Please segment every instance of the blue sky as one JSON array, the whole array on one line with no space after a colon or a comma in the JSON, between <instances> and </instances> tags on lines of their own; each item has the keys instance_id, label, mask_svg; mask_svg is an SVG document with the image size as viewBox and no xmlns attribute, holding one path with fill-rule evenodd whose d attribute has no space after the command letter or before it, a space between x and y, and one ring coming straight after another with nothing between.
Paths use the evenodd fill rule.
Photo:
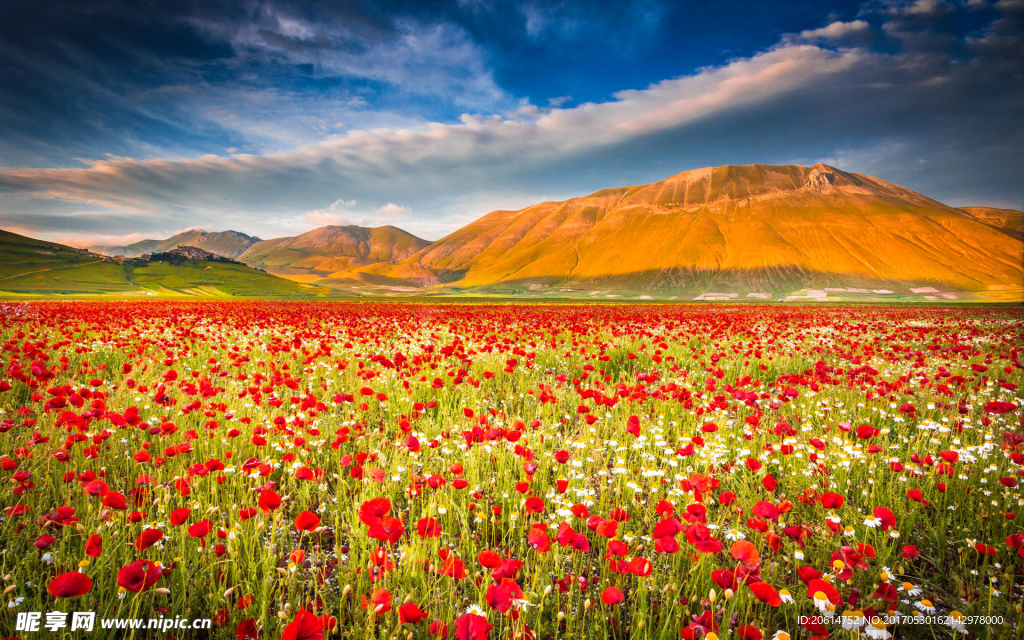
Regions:
<instances>
[{"instance_id":1,"label":"blue sky","mask_svg":"<svg viewBox=\"0 0 1024 640\"><path fill-rule=\"evenodd\" d=\"M9 0L0 5L0 228L81 244L130 241L191 228L234 229L266 237L292 235L326 223L393 224L429 239L438 238L491 210L580 195L605 187L654 181L688 169L725 164L822 162L903 184L949 204L1021 207L1024 139L1024 0L870 0L866 2L514 2L459 0L448 2L82 2Z\"/></svg>"}]
</instances>

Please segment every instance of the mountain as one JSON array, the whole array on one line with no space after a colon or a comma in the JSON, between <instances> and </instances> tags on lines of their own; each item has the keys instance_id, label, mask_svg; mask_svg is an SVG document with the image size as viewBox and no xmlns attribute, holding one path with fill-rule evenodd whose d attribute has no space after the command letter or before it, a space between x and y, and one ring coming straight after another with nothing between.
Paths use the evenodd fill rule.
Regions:
<instances>
[{"instance_id":1,"label":"mountain","mask_svg":"<svg viewBox=\"0 0 1024 640\"><path fill-rule=\"evenodd\" d=\"M976 219L1001 229L1017 238L1024 240L1024 212L1016 210L986 207L961 207L961 209Z\"/></svg>"},{"instance_id":2,"label":"mountain","mask_svg":"<svg viewBox=\"0 0 1024 640\"><path fill-rule=\"evenodd\" d=\"M652 184L607 189L561 202L545 202L515 211L494 211L416 253L407 263L432 273L456 290L501 292L607 290L619 293L718 293L742 296L748 293L786 295L803 290L846 289L913 292L1024 290L1024 243L973 213L949 207L908 189L871 177L819 164L811 167L762 165L728 166L687 171Z\"/></svg>"},{"instance_id":3,"label":"mountain","mask_svg":"<svg viewBox=\"0 0 1024 640\"><path fill-rule=\"evenodd\" d=\"M323 293L324 289L307 286L274 276L194 247L176 247L165 253L158 253L147 259L138 258L122 260L84 250L39 240L0 230L0 295L72 295L135 296L144 295L213 297L230 296L306 296Z\"/></svg>"},{"instance_id":4,"label":"mountain","mask_svg":"<svg viewBox=\"0 0 1024 640\"><path fill-rule=\"evenodd\" d=\"M260 241L253 245L237 259L277 275L299 281L332 284L363 281L379 283L394 281L404 283L424 278L431 283L437 282L432 274L413 265L398 265L430 243L393 226L385 226L370 228L355 226L325 226L297 236Z\"/></svg>"},{"instance_id":5,"label":"mountain","mask_svg":"<svg viewBox=\"0 0 1024 640\"><path fill-rule=\"evenodd\" d=\"M118 255L131 258L148 253L166 252L182 245L192 246L228 258L237 258L255 243L259 242L260 238L235 231L209 232L197 229L191 229L162 240L145 240L124 246L95 247L94 250L105 255L112 256Z\"/></svg>"}]
</instances>

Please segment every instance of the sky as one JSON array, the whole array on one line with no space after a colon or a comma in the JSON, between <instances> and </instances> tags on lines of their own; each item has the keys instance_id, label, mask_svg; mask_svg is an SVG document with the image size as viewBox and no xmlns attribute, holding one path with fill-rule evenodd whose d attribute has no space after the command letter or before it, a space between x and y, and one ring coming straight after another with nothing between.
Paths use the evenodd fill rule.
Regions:
<instances>
[{"instance_id":1,"label":"sky","mask_svg":"<svg viewBox=\"0 0 1024 640\"><path fill-rule=\"evenodd\" d=\"M689 169L728 164L826 164L895 182L953 206L983 205L1021 209L1024 195L1024 0L702 1L377 0L369 2L219 0L6 0L0 4L0 229L81 246L120 244L197 228L213 231L231 229L265 238L293 235L327 224L394 225L429 240L436 240L488 212L578 196L608 187L649 183Z\"/></svg>"}]
</instances>

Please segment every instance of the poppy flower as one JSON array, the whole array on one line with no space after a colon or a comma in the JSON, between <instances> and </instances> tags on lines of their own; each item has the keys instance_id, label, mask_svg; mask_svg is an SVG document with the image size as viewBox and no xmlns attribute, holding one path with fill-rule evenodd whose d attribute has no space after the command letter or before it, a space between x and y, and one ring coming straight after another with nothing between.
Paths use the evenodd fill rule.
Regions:
<instances>
[{"instance_id":1,"label":"poppy flower","mask_svg":"<svg viewBox=\"0 0 1024 640\"><path fill-rule=\"evenodd\" d=\"M827 509L841 509L845 501L845 499L839 494L830 492L830 493L821 494L820 501L823 507Z\"/></svg>"},{"instance_id":2,"label":"poppy flower","mask_svg":"<svg viewBox=\"0 0 1024 640\"><path fill-rule=\"evenodd\" d=\"M731 545L730 550L732 557L744 563L751 564L757 563L760 558L757 548L751 543L745 540L738 540Z\"/></svg>"},{"instance_id":3,"label":"poppy flower","mask_svg":"<svg viewBox=\"0 0 1024 640\"><path fill-rule=\"evenodd\" d=\"M496 610L500 613L506 613L512 606L514 601L522 599L523 592L515 581L507 578L503 578L496 584L490 585L486 591L485 598L488 606Z\"/></svg>"},{"instance_id":4,"label":"poppy flower","mask_svg":"<svg viewBox=\"0 0 1024 640\"><path fill-rule=\"evenodd\" d=\"M771 503L763 501L757 501L752 509L752 513L757 517L767 520L773 520L779 517L779 512L775 505Z\"/></svg>"},{"instance_id":5,"label":"poppy flower","mask_svg":"<svg viewBox=\"0 0 1024 640\"><path fill-rule=\"evenodd\" d=\"M492 625L488 624L485 617L471 613L464 613L456 619L456 629L455 633L457 640L487 640L490 629L492 629Z\"/></svg>"},{"instance_id":6,"label":"poppy flower","mask_svg":"<svg viewBox=\"0 0 1024 640\"><path fill-rule=\"evenodd\" d=\"M624 599L624 595L619 589L614 586L608 586L602 593L600 597L602 602L606 605L613 605L621 603Z\"/></svg>"},{"instance_id":7,"label":"poppy flower","mask_svg":"<svg viewBox=\"0 0 1024 640\"><path fill-rule=\"evenodd\" d=\"M366 525L371 527L377 524L380 518L385 516L390 513L391 503L389 499L381 497L368 500L361 505L358 514L359 520Z\"/></svg>"},{"instance_id":8,"label":"poppy flower","mask_svg":"<svg viewBox=\"0 0 1024 640\"><path fill-rule=\"evenodd\" d=\"M300 609L293 620L283 629L281 640L323 640L323 631L321 626L321 622L314 614L309 612L304 609Z\"/></svg>"},{"instance_id":9,"label":"poppy flower","mask_svg":"<svg viewBox=\"0 0 1024 640\"><path fill-rule=\"evenodd\" d=\"M549 551L551 547L550 538L544 529L544 525L537 526L535 525L529 529L527 536L528 538L528 544L540 553L545 553Z\"/></svg>"},{"instance_id":10,"label":"poppy flower","mask_svg":"<svg viewBox=\"0 0 1024 640\"><path fill-rule=\"evenodd\" d=\"M647 559L640 557L634 557L629 562L627 566L629 572L639 577L649 577L653 571L653 564Z\"/></svg>"},{"instance_id":11,"label":"poppy flower","mask_svg":"<svg viewBox=\"0 0 1024 640\"><path fill-rule=\"evenodd\" d=\"M99 535L93 534L87 539L86 546L86 555L93 558L97 557L102 554L103 549L102 544L102 539Z\"/></svg>"},{"instance_id":12,"label":"poppy flower","mask_svg":"<svg viewBox=\"0 0 1024 640\"><path fill-rule=\"evenodd\" d=\"M209 535L212 530L212 524L210 520L205 519L189 526L187 530L188 535L193 538L203 538L208 535Z\"/></svg>"},{"instance_id":13,"label":"poppy flower","mask_svg":"<svg viewBox=\"0 0 1024 640\"><path fill-rule=\"evenodd\" d=\"M92 589L93 583L89 577L79 572L69 572L57 576L50 581L47 586L47 590L51 596L58 598L68 598L79 597L87 593Z\"/></svg>"},{"instance_id":14,"label":"poppy flower","mask_svg":"<svg viewBox=\"0 0 1024 640\"><path fill-rule=\"evenodd\" d=\"M38 550L43 550L52 545L56 540L56 536L45 534L41 535L35 540L34 545Z\"/></svg>"},{"instance_id":15,"label":"poppy flower","mask_svg":"<svg viewBox=\"0 0 1024 640\"><path fill-rule=\"evenodd\" d=\"M388 541L393 544L398 542L405 533L404 523L401 519L384 516L379 518L375 524L369 527L368 534L371 538L380 541Z\"/></svg>"},{"instance_id":16,"label":"poppy flower","mask_svg":"<svg viewBox=\"0 0 1024 640\"><path fill-rule=\"evenodd\" d=\"M722 543L713 537L709 529L703 525L699 524L691 524L686 529L686 538L700 553L719 553L722 549Z\"/></svg>"},{"instance_id":17,"label":"poppy flower","mask_svg":"<svg viewBox=\"0 0 1024 640\"><path fill-rule=\"evenodd\" d=\"M426 612L420 610L416 603L408 602L399 606L398 610L400 623L407 624L413 624L418 623L427 618L429 614Z\"/></svg>"},{"instance_id":18,"label":"poppy flower","mask_svg":"<svg viewBox=\"0 0 1024 640\"><path fill-rule=\"evenodd\" d=\"M237 625L235 632L236 634L236 640L243 640L247 639L258 640L258 629L254 619L246 619Z\"/></svg>"},{"instance_id":19,"label":"poppy flower","mask_svg":"<svg viewBox=\"0 0 1024 640\"><path fill-rule=\"evenodd\" d=\"M135 542L135 546L138 551L142 551L154 545L164 537L164 533L159 529L153 528L149 528L140 533Z\"/></svg>"},{"instance_id":20,"label":"poppy flower","mask_svg":"<svg viewBox=\"0 0 1024 640\"><path fill-rule=\"evenodd\" d=\"M320 517L314 513L309 511L302 511L295 519L294 523L296 530L311 532L318 528L321 522Z\"/></svg>"},{"instance_id":21,"label":"poppy flower","mask_svg":"<svg viewBox=\"0 0 1024 640\"><path fill-rule=\"evenodd\" d=\"M478 563L482 566L489 569L498 569L501 565L501 556L496 552L492 550L486 550L479 553L477 557Z\"/></svg>"},{"instance_id":22,"label":"poppy flower","mask_svg":"<svg viewBox=\"0 0 1024 640\"><path fill-rule=\"evenodd\" d=\"M272 488L265 488L261 490L258 499L258 505L264 514L268 514L272 511L278 509L281 505L281 498Z\"/></svg>"},{"instance_id":23,"label":"poppy flower","mask_svg":"<svg viewBox=\"0 0 1024 640\"><path fill-rule=\"evenodd\" d=\"M439 537L441 534L441 529L435 518L423 517L417 523L417 532L422 539L425 539L429 537Z\"/></svg>"},{"instance_id":24,"label":"poppy flower","mask_svg":"<svg viewBox=\"0 0 1024 640\"><path fill-rule=\"evenodd\" d=\"M123 567L117 574L117 584L129 591L137 593L141 592L151 587L159 580L162 575L162 569L150 561L140 560L131 563Z\"/></svg>"},{"instance_id":25,"label":"poppy flower","mask_svg":"<svg viewBox=\"0 0 1024 640\"><path fill-rule=\"evenodd\" d=\"M738 628L736 632L738 637L742 640L762 640L763 634L758 628L752 625L746 625Z\"/></svg>"},{"instance_id":26,"label":"poppy flower","mask_svg":"<svg viewBox=\"0 0 1024 640\"><path fill-rule=\"evenodd\" d=\"M245 640L249 638L256 640L259 638L259 630L256 626L256 622L250 617L240 623L238 627L234 628L234 640Z\"/></svg>"},{"instance_id":27,"label":"poppy flower","mask_svg":"<svg viewBox=\"0 0 1024 640\"><path fill-rule=\"evenodd\" d=\"M191 509L185 508L180 508L172 511L169 518L170 523L174 526L180 526L187 522L188 518L191 514Z\"/></svg>"},{"instance_id":28,"label":"poppy flower","mask_svg":"<svg viewBox=\"0 0 1024 640\"><path fill-rule=\"evenodd\" d=\"M779 607L782 603L781 597L774 587L764 582L754 582L747 585L757 599L773 607Z\"/></svg>"},{"instance_id":29,"label":"poppy flower","mask_svg":"<svg viewBox=\"0 0 1024 640\"><path fill-rule=\"evenodd\" d=\"M891 510L883 507L875 507L872 513L879 522L882 531L886 531L895 526L896 522L895 516Z\"/></svg>"},{"instance_id":30,"label":"poppy flower","mask_svg":"<svg viewBox=\"0 0 1024 640\"><path fill-rule=\"evenodd\" d=\"M378 588L373 591L370 599L368 600L365 595L362 598L362 604L363 608L371 611L375 615L381 615L391 610L392 597L389 591L382 588Z\"/></svg>"},{"instance_id":31,"label":"poppy flower","mask_svg":"<svg viewBox=\"0 0 1024 640\"><path fill-rule=\"evenodd\" d=\"M127 510L127 501L124 495L117 492L110 491L105 495L102 502L104 506L116 510Z\"/></svg>"}]
</instances>

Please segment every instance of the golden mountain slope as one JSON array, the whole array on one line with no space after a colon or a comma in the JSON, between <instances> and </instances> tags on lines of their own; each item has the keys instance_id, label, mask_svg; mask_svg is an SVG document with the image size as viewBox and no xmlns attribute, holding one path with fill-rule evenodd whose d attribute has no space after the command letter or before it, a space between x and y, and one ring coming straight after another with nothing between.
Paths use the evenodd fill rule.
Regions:
<instances>
[{"instance_id":1,"label":"golden mountain slope","mask_svg":"<svg viewBox=\"0 0 1024 640\"><path fill-rule=\"evenodd\" d=\"M966 212L976 219L999 228L1020 239L1024 239L1024 212L1016 210L987 207L961 207L960 209Z\"/></svg>"},{"instance_id":2,"label":"golden mountain slope","mask_svg":"<svg viewBox=\"0 0 1024 640\"><path fill-rule=\"evenodd\" d=\"M371 275L376 268L384 272L396 269L409 277L422 271L412 266L395 266L430 243L393 226L369 228L356 226L325 226L300 235L257 242L241 255L240 260L279 276L305 282L318 282L323 279L336 281L359 277L349 275L368 267Z\"/></svg>"},{"instance_id":3,"label":"golden mountain slope","mask_svg":"<svg viewBox=\"0 0 1024 640\"><path fill-rule=\"evenodd\" d=\"M685 172L652 184L604 190L562 202L545 202L517 211L495 211L419 251L407 262L432 272L446 282L460 288L505 289L546 286L608 287L636 291L757 291L776 292L825 287L938 287L969 290L1024 287L1024 243L968 214L891 183L819 164L812 167L757 165L708 168Z\"/></svg>"}]
</instances>

